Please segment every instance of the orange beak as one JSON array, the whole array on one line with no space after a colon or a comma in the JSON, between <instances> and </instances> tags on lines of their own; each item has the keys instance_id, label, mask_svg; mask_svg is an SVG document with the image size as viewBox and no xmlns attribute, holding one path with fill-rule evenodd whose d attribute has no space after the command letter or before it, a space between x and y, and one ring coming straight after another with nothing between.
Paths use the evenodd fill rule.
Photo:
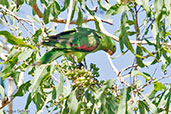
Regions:
<instances>
[{"instance_id":1,"label":"orange beak","mask_svg":"<svg viewBox=\"0 0 171 114\"><path fill-rule=\"evenodd\" d=\"M111 55L113 55L114 52L110 50L106 50L107 53Z\"/></svg>"}]
</instances>

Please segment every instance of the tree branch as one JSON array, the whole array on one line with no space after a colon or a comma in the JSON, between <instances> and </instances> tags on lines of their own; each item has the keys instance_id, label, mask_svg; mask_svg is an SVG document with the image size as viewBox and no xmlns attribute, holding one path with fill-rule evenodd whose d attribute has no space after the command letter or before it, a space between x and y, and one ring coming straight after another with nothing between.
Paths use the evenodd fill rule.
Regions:
<instances>
[{"instance_id":1,"label":"tree branch","mask_svg":"<svg viewBox=\"0 0 171 114\"><path fill-rule=\"evenodd\" d=\"M118 75L119 71L118 70L114 65L109 54L107 53L106 53L108 61L109 61L109 63L116 75Z\"/></svg>"},{"instance_id":2,"label":"tree branch","mask_svg":"<svg viewBox=\"0 0 171 114\"><path fill-rule=\"evenodd\" d=\"M84 18L83 19L83 23L86 23L91 21L95 21L94 17L90 15L89 15ZM53 19L49 20L52 22L61 23L66 24L67 19L66 21L66 19L59 18L55 20ZM108 24L113 25L113 23L111 21L103 19L101 19L101 21ZM69 24L76 24L77 20L73 20L69 22L71 23Z\"/></svg>"},{"instance_id":3,"label":"tree branch","mask_svg":"<svg viewBox=\"0 0 171 114\"><path fill-rule=\"evenodd\" d=\"M1 9L6 13L9 15L10 15L20 22L21 21L23 21L32 26L31 23L33 23L29 20L24 18L21 18L17 16L12 12L5 7L1 5L0 4L0 9Z\"/></svg>"},{"instance_id":4,"label":"tree branch","mask_svg":"<svg viewBox=\"0 0 171 114\"><path fill-rule=\"evenodd\" d=\"M34 4L32 4L33 11L41 18L43 18L43 14L42 13L38 7L36 3ZM67 19L57 18L59 19L50 19L51 22L61 23L66 24L67 23ZM86 16L83 20L83 23L86 23L91 21L95 21L94 17L92 16L88 16L90 15ZM112 25L114 24L112 22L108 20L102 19L102 22ZM76 20L71 21L70 19L70 24L76 24L77 20ZM30 0L32 1L34 0Z\"/></svg>"},{"instance_id":5,"label":"tree branch","mask_svg":"<svg viewBox=\"0 0 171 114\"><path fill-rule=\"evenodd\" d=\"M74 1L75 0L70 0L69 9L69 10L66 23L65 27L65 31L68 30L71 19L73 9Z\"/></svg>"},{"instance_id":6,"label":"tree branch","mask_svg":"<svg viewBox=\"0 0 171 114\"><path fill-rule=\"evenodd\" d=\"M5 7L1 5L0 6L0 10L1 8L3 12L2 13L3 17L5 14L3 13L6 13L11 16L15 18L18 22L20 22L23 27L31 34L33 33L27 28L23 22L23 21L34 28L36 26L33 26L33 22L27 19L23 18L21 18L17 16L12 12ZM6 21L6 23L7 23L7 22Z\"/></svg>"},{"instance_id":7,"label":"tree branch","mask_svg":"<svg viewBox=\"0 0 171 114\"><path fill-rule=\"evenodd\" d=\"M14 79L10 77L8 78L9 82L8 91L8 96L10 96L12 94L13 90L13 83ZM13 106L12 103L11 101L8 105L9 114L13 114L12 113Z\"/></svg>"},{"instance_id":8,"label":"tree branch","mask_svg":"<svg viewBox=\"0 0 171 114\"><path fill-rule=\"evenodd\" d=\"M171 78L171 75L166 75L168 76L164 76L159 78L155 80L150 80L145 83L147 84L145 84L137 90L140 91L147 86L153 83L161 80L167 78Z\"/></svg>"},{"instance_id":9,"label":"tree branch","mask_svg":"<svg viewBox=\"0 0 171 114\"><path fill-rule=\"evenodd\" d=\"M14 96L18 91L19 90L18 87L12 92L13 93L9 96L4 97L1 101L0 99L0 109L1 109L7 105L12 102L15 97Z\"/></svg>"}]
</instances>

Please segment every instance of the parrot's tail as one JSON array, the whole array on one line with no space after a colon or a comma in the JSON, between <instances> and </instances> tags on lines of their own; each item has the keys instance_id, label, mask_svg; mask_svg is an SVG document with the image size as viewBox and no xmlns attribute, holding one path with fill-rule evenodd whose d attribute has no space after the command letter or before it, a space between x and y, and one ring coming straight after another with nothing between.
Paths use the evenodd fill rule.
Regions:
<instances>
[{"instance_id":1,"label":"parrot's tail","mask_svg":"<svg viewBox=\"0 0 171 114\"><path fill-rule=\"evenodd\" d=\"M59 50L56 50L54 47L53 49L43 55L40 59L36 64L36 66L38 66L42 64L46 64L50 62L51 62L64 54L64 52Z\"/></svg>"}]
</instances>

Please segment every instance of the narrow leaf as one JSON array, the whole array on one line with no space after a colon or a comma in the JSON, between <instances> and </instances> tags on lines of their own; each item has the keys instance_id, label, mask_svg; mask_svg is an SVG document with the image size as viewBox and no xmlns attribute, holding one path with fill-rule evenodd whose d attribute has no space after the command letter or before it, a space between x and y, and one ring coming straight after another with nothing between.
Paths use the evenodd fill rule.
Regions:
<instances>
[{"instance_id":1,"label":"narrow leaf","mask_svg":"<svg viewBox=\"0 0 171 114\"><path fill-rule=\"evenodd\" d=\"M63 11L68 8L70 1L71 0L65 0L64 5L64 7L60 10Z\"/></svg>"},{"instance_id":2,"label":"narrow leaf","mask_svg":"<svg viewBox=\"0 0 171 114\"><path fill-rule=\"evenodd\" d=\"M33 92L33 90L35 90L39 87L42 80L45 76L49 74L49 72L47 72L47 66L46 65L42 65L36 69L35 72L34 78L31 80L32 87L30 91Z\"/></svg>"},{"instance_id":3,"label":"narrow leaf","mask_svg":"<svg viewBox=\"0 0 171 114\"><path fill-rule=\"evenodd\" d=\"M75 91L72 91L70 95L69 96L68 103L67 101L69 108L69 114L75 114L77 112L78 106L78 100L77 102Z\"/></svg>"},{"instance_id":4,"label":"narrow leaf","mask_svg":"<svg viewBox=\"0 0 171 114\"><path fill-rule=\"evenodd\" d=\"M27 102L25 108L25 110L28 110L28 108L32 100L31 95L31 93L30 93L27 98Z\"/></svg>"},{"instance_id":5,"label":"narrow leaf","mask_svg":"<svg viewBox=\"0 0 171 114\"><path fill-rule=\"evenodd\" d=\"M145 65L143 63L142 58L136 57L137 62L140 67L144 67ZM138 46L137 45L136 54L137 54L141 56L143 56L143 54L142 49Z\"/></svg>"},{"instance_id":6,"label":"narrow leaf","mask_svg":"<svg viewBox=\"0 0 171 114\"><path fill-rule=\"evenodd\" d=\"M151 114L158 114L158 108L150 101L151 100L147 98L149 97L144 96L146 95L141 94L149 106L149 110L153 113Z\"/></svg>"},{"instance_id":7,"label":"narrow leaf","mask_svg":"<svg viewBox=\"0 0 171 114\"><path fill-rule=\"evenodd\" d=\"M122 15L121 20L121 32L124 39L124 43L129 50L133 53L134 53L134 50L129 40L126 28L125 24L126 26L126 21L128 20L127 17L127 15L125 11Z\"/></svg>"},{"instance_id":8,"label":"narrow leaf","mask_svg":"<svg viewBox=\"0 0 171 114\"><path fill-rule=\"evenodd\" d=\"M154 82L154 88L156 91L160 91L164 89L165 89L165 87L162 83L158 82Z\"/></svg>"},{"instance_id":9,"label":"narrow leaf","mask_svg":"<svg viewBox=\"0 0 171 114\"><path fill-rule=\"evenodd\" d=\"M4 89L0 84L0 92L1 98L4 98L5 96Z\"/></svg>"},{"instance_id":10,"label":"narrow leaf","mask_svg":"<svg viewBox=\"0 0 171 114\"><path fill-rule=\"evenodd\" d=\"M46 7L43 15L43 19L45 23L45 24L49 23L50 18L49 20L50 12L50 8L48 6L47 9Z\"/></svg>"},{"instance_id":11,"label":"narrow leaf","mask_svg":"<svg viewBox=\"0 0 171 114\"><path fill-rule=\"evenodd\" d=\"M120 101L118 109L117 114L126 114L126 103L127 105L126 98L126 92L127 94L126 88L124 88L122 97Z\"/></svg>"},{"instance_id":12,"label":"narrow leaf","mask_svg":"<svg viewBox=\"0 0 171 114\"><path fill-rule=\"evenodd\" d=\"M22 39L17 38L11 34L7 31L0 31L0 35L4 36L6 38L7 42L11 44L16 45L23 47L28 47L34 49L36 48L31 45L29 45L25 43L24 42Z\"/></svg>"},{"instance_id":13,"label":"narrow leaf","mask_svg":"<svg viewBox=\"0 0 171 114\"><path fill-rule=\"evenodd\" d=\"M27 49L25 48L23 52L18 56L19 60L20 61L24 61L28 58L30 57L34 50L32 49Z\"/></svg>"},{"instance_id":14,"label":"narrow leaf","mask_svg":"<svg viewBox=\"0 0 171 114\"><path fill-rule=\"evenodd\" d=\"M42 33L42 29L38 29L32 37L34 43L37 44L39 40L38 37L39 39L39 37Z\"/></svg>"},{"instance_id":15,"label":"narrow leaf","mask_svg":"<svg viewBox=\"0 0 171 114\"><path fill-rule=\"evenodd\" d=\"M28 90L31 85L29 80L28 82L27 80L27 82L23 84L19 87L17 92L16 92L14 96L24 96Z\"/></svg>"}]
</instances>

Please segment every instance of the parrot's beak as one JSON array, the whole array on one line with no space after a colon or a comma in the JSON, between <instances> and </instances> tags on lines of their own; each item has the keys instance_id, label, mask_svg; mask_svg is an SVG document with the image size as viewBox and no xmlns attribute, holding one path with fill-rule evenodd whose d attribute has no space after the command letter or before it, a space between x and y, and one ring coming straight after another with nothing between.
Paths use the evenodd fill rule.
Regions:
<instances>
[{"instance_id":1,"label":"parrot's beak","mask_svg":"<svg viewBox=\"0 0 171 114\"><path fill-rule=\"evenodd\" d=\"M113 55L114 52L111 50L106 50L107 53L111 55Z\"/></svg>"}]
</instances>

